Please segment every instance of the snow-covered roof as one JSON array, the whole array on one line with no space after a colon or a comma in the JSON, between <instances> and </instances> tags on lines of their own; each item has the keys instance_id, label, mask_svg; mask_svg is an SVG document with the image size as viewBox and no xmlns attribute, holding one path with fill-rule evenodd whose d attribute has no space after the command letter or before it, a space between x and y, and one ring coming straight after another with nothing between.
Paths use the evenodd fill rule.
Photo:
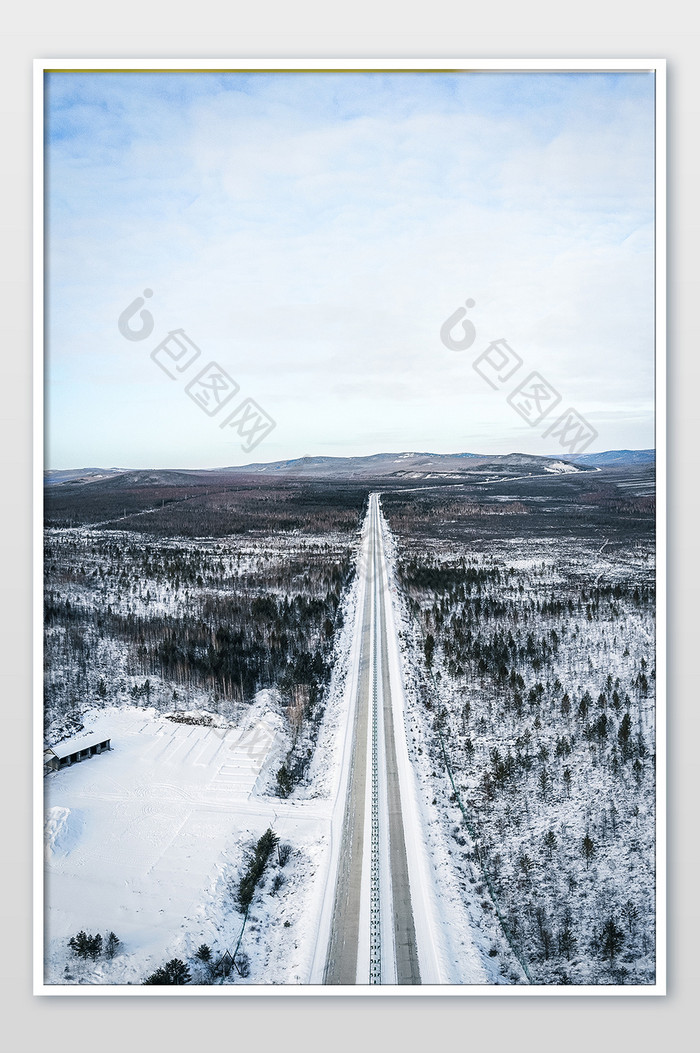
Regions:
<instances>
[{"instance_id":1,"label":"snow-covered roof","mask_svg":"<svg viewBox=\"0 0 700 1053\"><path fill-rule=\"evenodd\" d=\"M66 740L49 748L58 759L62 759L80 751L110 740L108 735L86 735Z\"/></svg>"}]
</instances>

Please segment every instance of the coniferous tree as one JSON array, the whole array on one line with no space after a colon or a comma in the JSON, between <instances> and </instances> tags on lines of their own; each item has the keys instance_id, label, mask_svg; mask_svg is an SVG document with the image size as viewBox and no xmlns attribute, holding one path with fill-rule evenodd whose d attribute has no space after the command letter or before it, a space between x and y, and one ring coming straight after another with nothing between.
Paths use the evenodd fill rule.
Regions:
<instances>
[{"instance_id":1,"label":"coniferous tree","mask_svg":"<svg viewBox=\"0 0 700 1053\"><path fill-rule=\"evenodd\" d=\"M270 856L279 842L279 838L269 827L266 832L261 836L254 848L248 855L246 868L237 885L235 896L239 908L243 914L248 911L257 887L262 878Z\"/></svg>"},{"instance_id":2,"label":"coniferous tree","mask_svg":"<svg viewBox=\"0 0 700 1053\"><path fill-rule=\"evenodd\" d=\"M617 925L613 916L611 914L607 919L600 934L599 941L600 950L603 957L608 959L611 965L617 955L620 951L624 942L624 933Z\"/></svg>"},{"instance_id":3,"label":"coniferous tree","mask_svg":"<svg viewBox=\"0 0 700 1053\"><path fill-rule=\"evenodd\" d=\"M567 795L570 796L571 787L572 781L572 774L570 768L566 767L563 773L563 778Z\"/></svg>"},{"instance_id":4,"label":"coniferous tree","mask_svg":"<svg viewBox=\"0 0 700 1053\"><path fill-rule=\"evenodd\" d=\"M582 842L582 852L586 862L586 867L588 868L595 852L595 846L593 841L587 832Z\"/></svg>"},{"instance_id":5,"label":"coniferous tree","mask_svg":"<svg viewBox=\"0 0 700 1053\"><path fill-rule=\"evenodd\" d=\"M629 713L625 713L618 730L618 742L620 746L622 756L624 761L629 756L630 748L630 740L632 725Z\"/></svg>"},{"instance_id":6,"label":"coniferous tree","mask_svg":"<svg viewBox=\"0 0 700 1053\"><path fill-rule=\"evenodd\" d=\"M102 936L98 934L94 936L90 936L82 930L75 936L70 938L68 942L69 946L77 956L86 959L90 958L94 960L98 957L102 950Z\"/></svg>"},{"instance_id":7,"label":"coniferous tree","mask_svg":"<svg viewBox=\"0 0 700 1053\"><path fill-rule=\"evenodd\" d=\"M627 924L628 930L631 935L633 933L634 927L639 915L638 910L633 900L628 899L622 908L621 913Z\"/></svg>"},{"instance_id":8,"label":"coniferous tree","mask_svg":"<svg viewBox=\"0 0 700 1053\"><path fill-rule=\"evenodd\" d=\"M110 960L114 957L121 942L114 932L110 931L105 942L105 954Z\"/></svg>"},{"instance_id":9,"label":"coniferous tree","mask_svg":"<svg viewBox=\"0 0 700 1053\"><path fill-rule=\"evenodd\" d=\"M557 844L557 838L552 829L550 829L544 837L544 845L549 859L551 860L553 852Z\"/></svg>"},{"instance_id":10,"label":"coniferous tree","mask_svg":"<svg viewBox=\"0 0 700 1053\"><path fill-rule=\"evenodd\" d=\"M191 979L189 968L185 963L178 959L172 959L163 966L158 969L143 981L143 985L183 985L189 983Z\"/></svg>"},{"instance_id":11,"label":"coniferous tree","mask_svg":"<svg viewBox=\"0 0 700 1053\"><path fill-rule=\"evenodd\" d=\"M559 933L558 941L560 954L569 960L574 956L577 946L577 941L571 926L570 921L567 920Z\"/></svg>"}]
</instances>

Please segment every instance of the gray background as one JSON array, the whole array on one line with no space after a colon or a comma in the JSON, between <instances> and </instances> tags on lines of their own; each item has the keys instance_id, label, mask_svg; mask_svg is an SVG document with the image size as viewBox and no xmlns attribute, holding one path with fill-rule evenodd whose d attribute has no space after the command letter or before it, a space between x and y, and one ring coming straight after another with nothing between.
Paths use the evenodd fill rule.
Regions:
<instances>
[{"instance_id":1,"label":"gray background","mask_svg":"<svg viewBox=\"0 0 700 1053\"><path fill-rule=\"evenodd\" d=\"M29 6L13 5L3 13L2 88L3 163L0 343L3 387L0 433L3 552L0 615L0 675L2 679L2 766L3 861L0 900L0 1019L5 1046L13 1051L115 1050L243 1048L247 1050L420 1050L486 1048L492 1051L684 1051L696 1048L698 912L698 672L694 657L697 601L698 428L698 189L700 185L698 21L689 4L597 1L565 7L559 0L512 0L476 9L458 0L433 0L429 5L359 0L346 7L319 0L295 3L273 0L258 6L202 0L193 5L127 0L97 8L93 0L67 0L59 5L42 0ZM669 510L668 997L368 998L263 997L230 999L33 997L31 990L31 590L31 60L35 57L454 57L658 57L668 59L669 379Z\"/></svg>"}]
</instances>

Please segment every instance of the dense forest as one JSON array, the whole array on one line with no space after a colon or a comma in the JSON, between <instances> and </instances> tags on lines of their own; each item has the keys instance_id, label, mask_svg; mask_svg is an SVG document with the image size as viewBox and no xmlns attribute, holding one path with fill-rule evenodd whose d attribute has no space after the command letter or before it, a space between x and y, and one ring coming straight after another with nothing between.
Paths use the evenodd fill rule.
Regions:
<instances>
[{"instance_id":1,"label":"dense forest","mask_svg":"<svg viewBox=\"0 0 700 1053\"><path fill-rule=\"evenodd\" d=\"M352 551L355 533L311 535L290 532L268 537L187 540L138 535L130 531L79 528L47 530L45 541L45 722L48 736L55 740L80 728L82 713L91 706L124 705L152 706L164 712L205 711L238 721L244 708L263 687L275 689L289 724L292 746L280 776L280 792L285 794L302 778L310 760L315 728L323 714L322 699L331 674L335 634L342 622L341 597L353 574Z\"/></svg>"},{"instance_id":2,"label":"dense forest","mask_svg":"<svg viewBox=\"0 0 700 1053\"><path fill-rule=\"evenodd\" d=\"M400 536L424 538L429 546L439 540L467 541L479 548L485 540L498 547L506 539L523 540L576 537L601 545L605 541L627 547L640 543L649 544L653 531L655 508L655 470L653 464L577 474L523 476L506 480L489 479L480 484L451 484L445 480L417 491L393 489L382 494L382 505L393 530Z\"/></svg>"},{"instance_id":3,"label":"dense forest","mask_svg":"<svg viewBox=\"0 0 700 1053\"><path fill-rule=\"evenodd\" d=\"M452 829L458 864L483 900L482 907L497 914L504 937L534 983L653 983L655 944L655 853L654 598L653 550L642 544L609 552L581 540L528 542L508 537L501 546L483 545L480 552L436 544L427 554L424 541L403 542L399 576L405 597L405 630L416 657L407 677L423 726L429 729L429 758L438 784L448 776L452 799L462 809L462 822Z\"/></svg>"},{"instance_id":4,"label":"dense forest","mask_svg":"<svg viewBox=\"0 0 700 1053\"><path fill-rule=\"evenodd\" d=\"M261 480L259 476L233 478L224 472L163 473L135 472L87 484L79 482L48 486L45 490L45 524L47 528L70 528L85 526L106 529L124 529L153 537L202 538L223 538L233 535L270 535L277 531L311 534L353 532L357 527L368 491L350 484L301 481Z\"/></svg>"}]
</instances>

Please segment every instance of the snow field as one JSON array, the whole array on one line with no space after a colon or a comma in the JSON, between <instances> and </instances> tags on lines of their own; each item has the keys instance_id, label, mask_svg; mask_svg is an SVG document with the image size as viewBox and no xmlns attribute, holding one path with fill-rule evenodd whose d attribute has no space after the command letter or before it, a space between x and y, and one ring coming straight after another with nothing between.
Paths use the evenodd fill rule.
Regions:
<instances>
[{"instance_id":1,"label":"snow field","mask_svg":"<svg viewBox=\"0 0 700 1053\"><path fill-rule=\"evenodd\" d=\"M290 926L307 897L304 887L319 864L319 850L328 840L328 811L256 795L270 769L276 766L286 745L279 715L264 708L270 701L262 692L255 724L251 719L242 730L204 727L170 722L151 711L112 709L97 711L89 721L91 730L112 737L113 750L46 777L46 982L140 983L146 974L173 956L188 957L202 941L224 950L242 922L222 885L239 868L245 843L255 839L270 825L295 847L296 856L307 861L297 880L299 896L278 896L288 902ZM124 950L111 962L80 969L69 956L67 939L81 929L92 932L116 931ZM307 978L314 928L294 931L294 954L287 949L268 969L268 982L285 982L291 974L301 983ZM253 968L251 977L266 982ZM290 861L284 877L293 873Z\"/></svg>"}]
</instances>

